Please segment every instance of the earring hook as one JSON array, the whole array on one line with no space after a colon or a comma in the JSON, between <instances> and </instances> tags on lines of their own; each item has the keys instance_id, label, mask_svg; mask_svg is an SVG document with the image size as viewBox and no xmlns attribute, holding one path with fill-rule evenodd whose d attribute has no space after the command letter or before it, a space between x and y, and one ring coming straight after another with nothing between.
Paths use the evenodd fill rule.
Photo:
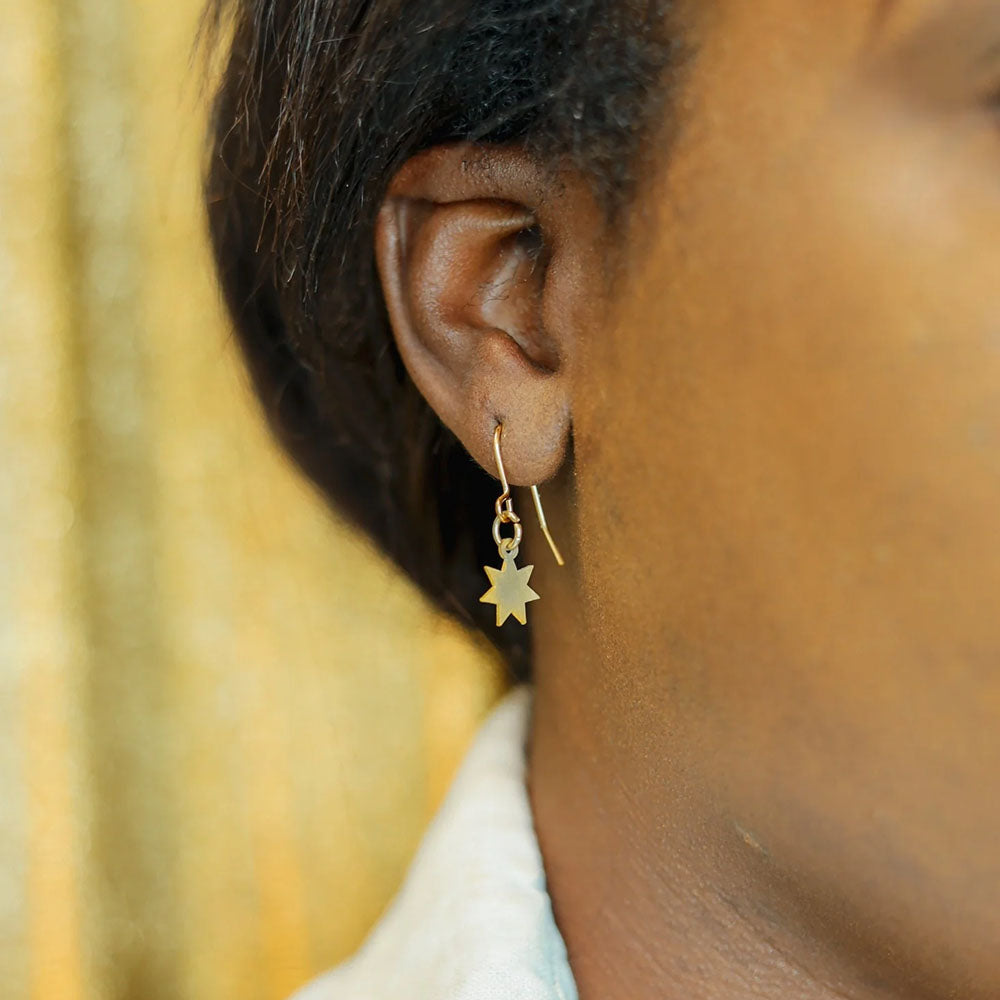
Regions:
<instances>
[{"instance_id":1,"label":"earring hook","mask_svg":"<svg viewBox=\"0 0 1000 1000\"><path fill-rule=\"evenodd\" d=\"M501 441L503 425L499 421L495 428L493 445L498 474L503 488L503 492L496 502L498 517L501 517L501 507L506 504L507 513L513 516L513 504L510 487L508 482L501 455ZM539 523L558 565L565 566L564 560L552 536L545 517L537 484L530 487Z\"/></svg>"}]
</instances>

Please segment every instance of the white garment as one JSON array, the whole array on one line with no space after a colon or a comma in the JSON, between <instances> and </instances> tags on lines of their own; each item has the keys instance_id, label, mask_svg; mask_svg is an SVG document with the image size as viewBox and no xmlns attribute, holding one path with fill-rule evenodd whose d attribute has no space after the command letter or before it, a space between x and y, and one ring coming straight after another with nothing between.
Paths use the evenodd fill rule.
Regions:
<instances>
[{"instance_id":1,"label":"white garment","mask_svg":"<svg viewBox=\"0 0 1000 1000\"><path fill-rule=\"evenodd\" d=\"M512 690L484 722L441 808L427 832L399 894L354 958L300 990L291 1000L576 1000L577 996L563 941L554 921L525 783L525 745L531 702L530 688Z\"/></svg>"}]
</instances>

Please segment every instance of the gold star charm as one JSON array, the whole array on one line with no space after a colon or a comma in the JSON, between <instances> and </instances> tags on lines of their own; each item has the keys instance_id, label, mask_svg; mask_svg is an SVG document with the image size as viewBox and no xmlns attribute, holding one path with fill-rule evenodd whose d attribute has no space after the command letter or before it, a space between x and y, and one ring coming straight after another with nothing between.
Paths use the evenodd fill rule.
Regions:
<instances>
[{"instance_id":1,"label":"gold star charm","mask_svg":"<svg viewBox=\"0 0 1000 1000\"><path fill-rule=\"evenodd\" d=\"M504 623L509 615L513 615L522 625L526 625L526 604L539 599L539 595L527 584L533 569L533 564L519 569L515 562L517 550L512 551L502 553L503 566L499 569L488 566L483 566L491 585L490 589L480 597L480 603L491 603L496 605L496 623L498 627Z\"/></svg>"}]
</instances>

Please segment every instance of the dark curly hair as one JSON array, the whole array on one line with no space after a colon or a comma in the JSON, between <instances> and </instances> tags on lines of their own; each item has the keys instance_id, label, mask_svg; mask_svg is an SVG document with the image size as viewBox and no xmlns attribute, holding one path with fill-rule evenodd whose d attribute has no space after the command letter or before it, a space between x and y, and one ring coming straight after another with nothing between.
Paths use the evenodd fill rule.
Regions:
<instances>
[{"instance_id":1,"label":"dark curly hair","mask_svg":"<svg viewBox=\"0 0 1000 1000\"><path fill-rule=\"evenodd\" d=\"M588 178L610 226L619 221L633 191L641 139L660 114L667 82L682 50L669 27L670 0L214 0L208 19L215 37L231 38L212 120L206 198L215 258L237 335L268 417L285 448L322 491L449 612L482 626L507 655L516 675L527 671L527 634L513 622L496 631L490 610L477 603L485 581L480 567L496 555L488 526L497 484L473 462L415 389L395 349L374 259L374 221L389 180L406 159L426 148L458 139L487 144L519 143L545 166L570 165Z\"/></svg>"}]
</instances>

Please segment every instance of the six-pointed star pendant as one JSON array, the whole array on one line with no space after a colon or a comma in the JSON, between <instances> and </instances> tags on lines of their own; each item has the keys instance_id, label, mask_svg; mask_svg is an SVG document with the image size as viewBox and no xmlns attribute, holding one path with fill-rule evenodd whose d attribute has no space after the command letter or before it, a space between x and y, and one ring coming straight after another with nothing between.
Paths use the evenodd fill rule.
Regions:
<instances>
[{"instance_id":1,"label":"six-pointed star pendant","mask_svg":"<svg viewBox=\"0 0 1000 1000\"><path fill-rule=\"evenodd\" d=\"M480 603L491 603L496 605L496 623L498 627L505 622L508 616L513 615L522 625L526 624L526 604L539 599L539 595L527 584L533 569L533 564L519 569L515 564L515 553L503 553L503 566L499 569L483 566L492 586L480 599Z\"/></svg>"}]
</instances>

